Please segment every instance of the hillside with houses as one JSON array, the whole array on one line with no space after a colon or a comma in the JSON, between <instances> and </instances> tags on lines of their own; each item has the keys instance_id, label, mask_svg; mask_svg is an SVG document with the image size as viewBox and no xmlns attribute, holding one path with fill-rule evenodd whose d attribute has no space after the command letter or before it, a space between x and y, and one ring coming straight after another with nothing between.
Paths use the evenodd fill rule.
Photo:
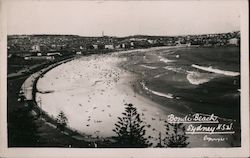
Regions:
<instances>
[{"instance_id":1,"label":"hillside with houses","mask_svg":"<svg viewBox=\"0 0 250 158\"><path fill-rule=\"evenodd\" d=\"M37 59L41 59L52 60L58 56L66 56L72 54L79 54L104 53L112 51L143 48L155 47L160 46L168 46L191 47L210 47L233 46L239 46L240 40L240 31L235 32L216 34L193 35L179 36L149 36L139 35L124 37L100 36L102 37L86 37L75 35L8 35L8 57L18 56L26 60Z\"/></svg>"}]
</instances>

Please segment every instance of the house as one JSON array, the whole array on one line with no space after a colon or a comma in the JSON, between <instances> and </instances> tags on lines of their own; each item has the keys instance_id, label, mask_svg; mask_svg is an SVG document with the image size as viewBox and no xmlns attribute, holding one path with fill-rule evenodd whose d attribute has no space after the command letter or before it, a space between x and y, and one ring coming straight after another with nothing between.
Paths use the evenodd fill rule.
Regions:
<instances>
[{"instance_id":1,"label":"house","mask_svg":"<svg viewBox=\"0 0 250 158\"><path fill-rule=\"evenodd\" d=\"M35 52L40 52L41 50L39 45L34 45L30 48L33 49L30 51Z\"/></svg>"},{"instance_id":2,"label":"house","mask_svg":"<svg viewBox=\"0 0 250 158\"><path fill-rule=\"evenodd\" d=\"M156 43L156 40L146 40L149 42L147 43L154 44Z\"/></svg>"},{"instance_id":3,"label":"house","mask_svg":"<svg viewBox=\"0 0 250 158\"><path fill-rule=\"evenodd\" d=\"M177 47L184 47L191 46L191 43L189 44L179 41L176 41L175 43Z\"/></svg>"},{"instance_id":4,"label":"house","mask_svg":"<svg viewBox=\"0 0 250 158\"><path fill-rule=\"evenodd\" d=\"M126 48L126 44L122 43L124 44L121 44L121 48Z\"/></svg>"},{"instance_id":5,"label":"house","mask_svg":"<svg viewBox=\"0 0 250 158\"><path fill-rule=\"evenodd\" d=\"M98 45L96 44L94 44L92 45L94 49L98 49Z\"/></svg>"},{"instance_id":6,"label":"house","mask_svg":"<svg viewBox=\"0 0 250 158\"><path fill-rule=\"evenodd\" d=\"M108 44L103 47L106 49L114 49L114 45L110 44Z\"/></svg>"},{"instance_id":7,"label":"house","mask_svg":"<svg viewBox=\"0 0 250 158\"><path fill-rule=\"evenodd\" d=\"M37 56L42 56L42 53L37 53Z\"/></svg>"},{"instance_id":8,"label":"house","mask_svg":"<svg viewBox=\"0 0 250 158\"><path fill-rule=\"evenodd\" d=\"M230 45L234 45L238 46L239 44L239 39L235 38L232 38L228 40L228 44Z\"/></svg>"},{"instance_id":9,"label":"house","mask_svg":"<svg viewBox=\"0 0 250 158\"><path fill-rule=\"evenodd\" d=\"M116 49L120 49L122 47L120 45L116 45L115 47Z\"/></svg>"}]
</instances>

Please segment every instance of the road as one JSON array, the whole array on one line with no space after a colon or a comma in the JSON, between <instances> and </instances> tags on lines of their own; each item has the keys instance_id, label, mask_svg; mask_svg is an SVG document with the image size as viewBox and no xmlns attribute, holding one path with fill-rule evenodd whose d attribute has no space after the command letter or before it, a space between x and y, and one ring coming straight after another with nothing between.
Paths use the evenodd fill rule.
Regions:
<instances>
[{"instance_id":1,"label":"road","mask_svg":"<svg viewBox=\"0 0 250 158\"><path fill-rule=\"evenodd\" d=\"M8 88L7 93L7 118L8 124L7 122L8 128L8 146L11 147L89 147L94 146L84 141L75 139L72 137L64 134L53 126L53 125L47 122L41 117L36 117L35 113L34 113L33 109L27 106L28 102L24 102L18 101L19 96L19 92L23 83L31 74L25 74L20 76L15 76L15 78L8 78L7 85ZM34 73L36 70L32 71L30 73Z\"/></svg>"}]
</instances>

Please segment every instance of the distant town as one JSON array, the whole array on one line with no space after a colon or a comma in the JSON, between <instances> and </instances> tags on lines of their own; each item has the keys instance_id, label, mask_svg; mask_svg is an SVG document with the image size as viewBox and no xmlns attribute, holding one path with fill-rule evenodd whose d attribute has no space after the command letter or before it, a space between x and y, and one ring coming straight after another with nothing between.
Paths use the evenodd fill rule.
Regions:
<instances>
[{"instance_id":1,"label":"distant town","mask_svg":"<svg viewBox=\"0 0 250 158\"><path fill-rule=\"evenodd\" d=\"M111 50L143 48L162 46L199 46L208 47L215 46L213 47L232 45L238 46L240 38L240 32L239 31L235 32L218 34L190 35L184 36L149 36L139 35L124 37L118 37L106 36L104 35L100 37L85 37L74 35L8 35L8 53L20 53L20 55L25 56L33 55L36 53L48 53L57 51L61 52L68 51L76 53L88 53L85 51L96 49L102 50L105 49Z\"/></svg>"},{"instance_id":2,"label":"distant town","mask_svg":"<svg viewBox=\"0 0 250 158\"><path fill-rule=\"evenodd\" d=\"M105 36L102 31L102 36L98 37L86 37L74 35L8 35L8 43L7 47L8 51L8 60L9 64L14 63L16 64L17 62L21 64L23 60L28 61L34 61L41 60L39 61L50 60L54 60L57 58L62 58L63 56L82 55L92 54L99 53L105 53L115 51L144 48L164 46L189 47L212 47L235 46L239 46L240 42L240 31L233 32L216 34L192 35L180 36L151 36L139 35L123 37L119 37Z\"/></svg>"}]
</instances>

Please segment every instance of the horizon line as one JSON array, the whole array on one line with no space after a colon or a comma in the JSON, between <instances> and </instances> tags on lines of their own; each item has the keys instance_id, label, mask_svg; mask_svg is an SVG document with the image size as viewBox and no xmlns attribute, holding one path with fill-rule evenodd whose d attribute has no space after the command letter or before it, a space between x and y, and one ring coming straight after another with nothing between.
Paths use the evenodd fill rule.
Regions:
<instances>
[{"instance_id":1,"label":"horizon line","mask_svg":"<svg viewBox=\"0 0 250 158\"><path fill-rule=\"evenodd\" d=\"M46 35L63 36L72 36L89 37L110 37L123 38L133 36L144 36L159 37L159 36L162 37L170 37L187 36L191 36L204 35L213 34L211 35L219 34L223 34L237 32L242 32L239 30L235 30L233 31L228 32L212 33L205 33L189 34L172 35L153 35L141 34L127 35L123 36L109 35L103 35L105 36L99 35L100 36L92 35L94 36L88 35L71 34L63 34L65 33L60 34L54 33L56 34L50 33L45 33L35 34L37 33L33 34L7 34L7 36L31 36L42 35Z\"/></svg>"}]
</instances>

